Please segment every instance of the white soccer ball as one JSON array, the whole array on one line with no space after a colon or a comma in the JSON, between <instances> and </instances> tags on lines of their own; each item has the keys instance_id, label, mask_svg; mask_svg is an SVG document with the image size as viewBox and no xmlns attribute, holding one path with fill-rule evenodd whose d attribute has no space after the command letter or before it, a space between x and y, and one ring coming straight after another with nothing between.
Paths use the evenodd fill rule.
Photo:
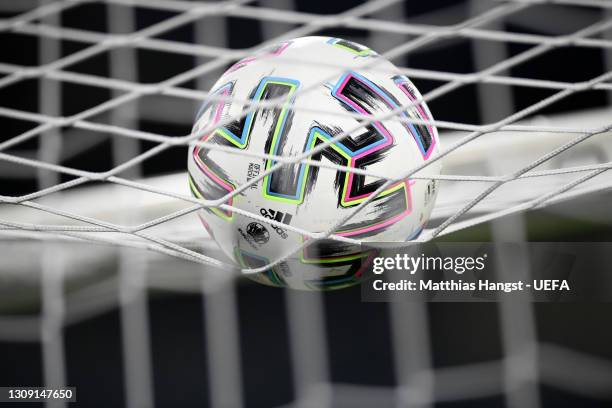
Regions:
<instances>
[{"instance_id":1,"label":"white soccer ball","mask_svg":"<svg viewBox=\"0 0 612 408\"><path fill-rule=\"evenodd\" d=\"M268 154L289 158L309 151L345 131L351 131L347 137L308 157L314 161L368 171L366 175L306 164L291 164L274 171L226 201L232 207L307 231L324 233L386 181L375 176L396 177L430 159L438 153L440 144L435 126L402 122L398 118L431 120L432 116L425 102L402 110L397 107L408 106L421 95L407 77L400 74L395 66L365 46L337 38L305 37L284 42L240 61L226 71L213 87L212 95L230 98L232 102L211 98L203 103L193 129L194 139L235 149L231 152L191 145L188 158L189 183L194 196L215 201L225 196L279 163L256 155ZM292 254L286 259L265 272L250 276L263 283L305 289L328 289L348 286L358 282L372 254L341 242L325 239L296 252L308 237L228 209L210 207L201 211L200 218L210 234L226 254L244 268L256 268ZM403 241L415 239L428 221L437 193L436 181L406 179L392 184L345 224L335 229L337 235L363 241ZM439 160L426 167L419 174L434 175L441 173ZM245 115L249 101L270 103ZM354 130L370 116L385 117Z\"/></svg>"}]
</instances>

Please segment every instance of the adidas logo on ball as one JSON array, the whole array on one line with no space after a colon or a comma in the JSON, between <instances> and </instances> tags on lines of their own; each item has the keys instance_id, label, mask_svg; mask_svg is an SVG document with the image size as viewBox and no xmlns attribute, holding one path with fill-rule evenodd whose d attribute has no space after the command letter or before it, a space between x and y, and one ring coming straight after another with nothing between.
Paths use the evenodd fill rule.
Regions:
<instances>
[{"instance_id":1,"label":"adidas logo on ball","mask_svg":"<svg viewBox=\"0 0 612 408\"><path fill-rule=\"evenodd\" d=\"M278 210L268 209L267 210L262 208L260 211L260 214L265 217L284 224L289 225L293 215L279 211ZM284 239L288 238L284 229L273 225L270 226Z\"/></svg>"}]
</instances>

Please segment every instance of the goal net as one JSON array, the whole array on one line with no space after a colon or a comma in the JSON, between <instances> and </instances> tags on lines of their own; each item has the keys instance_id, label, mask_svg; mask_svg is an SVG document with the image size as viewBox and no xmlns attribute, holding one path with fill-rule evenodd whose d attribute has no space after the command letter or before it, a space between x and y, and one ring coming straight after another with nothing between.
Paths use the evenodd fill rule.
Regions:
<instances>
[{"instance_id":1,"label":"goal net","mask_svg":"<svg viewBox=\"0 0 612 408\"><path fill-rule=\"evenodd\" d=\"M432 112L440 135L443 175L426 177L419 173L428 163L396 175L364 174L391 182L397 179L437 179L440 184L435 210L417 241L609 241L611 236L612 98L612 3L604 0L441 1L431 5L393 0L338 1L264 0L183 1L179 0L8 0L0 3L0 35L5 53L0 59L0 170L0 348L25 358L25 368L0 375L5 385L78 386L78 399L102 406L202 405L216 407L284 406L311 407L434 406L454 402L468 405L528 407L554 406L565 397L574 406L599 406L612 398L611 334L606 325L609 305L571 305L573 309L544 309L539 305L509 300L486 306L457 305L455 310L419 303L360 304L353 289L340 293L305 293L261 287L239 277L263 268L234 269L195 216L205 207L236 211L263 223L275 222L258 214L246 213L228 203L246 184L217 201L192 198L185 173L187 147L197 143L216 150L224 147L200 141L189 133L196 113L217 78L231 65L262 47L300 36L321 35L343 38L367 45L392 62L417 85ZM106 387L95 382L96 350L78 343L87 329L116 344L100 372L115 378ZM324 233L289 227L312 241L327 239L360 242L333 234L350 216ZM300 163L324 166L305 155L270 157L278 164L269 171ZM574 339L576 335L554 330L567 319L593 341ZM399 109L384 117L362 119L359 129L378 119L407 121ZM450 346L436 336L458 335L459 343ZM194 352L199 362L186 361L180 348ZM262 105L253 102L240 113L244 116ZM181 384L175 395L168 369ZM105 389L115 396L96 396L96 389ZM584 312L593 320L585 323L579 316ZM166 305L176 316L164 316Z\"/></svg>"}]
</instances>

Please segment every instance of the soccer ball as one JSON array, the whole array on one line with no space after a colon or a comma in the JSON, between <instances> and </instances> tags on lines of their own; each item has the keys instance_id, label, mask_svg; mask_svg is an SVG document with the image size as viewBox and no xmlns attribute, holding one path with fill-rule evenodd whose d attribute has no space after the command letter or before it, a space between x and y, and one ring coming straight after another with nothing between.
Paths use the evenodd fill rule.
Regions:
<instances>
[{"instance_id":1,"label":"soccer ball","mask_svg":"<svg viewBox=\"0 0 612 408\"><path fill-rule=\"evenodd\" d=\"M320 240L299 250L308 237L281 226L288 225L311 232L324 232L371 195L386 181L377 176L393 177L427 161L437 154L440 147L436 127L397 120L402 118L428 120L432 117L425 103L409 105L421 96L407 77L398 73L397 68L367 47L341 39L324 37L305 37L284 42L238 62L227 70L213 87L210 98L204 103L197 116L193 131L194 140L220 145L226 149L211 149L195 144L190 145L188 160L189 183L192 193L199 198L214 200L222 198L256 177L260 179L224 202L233 208L259 215L264 219L256 219L227 208L207 207L199 213L203 224L225 253L243 268L260 268L283 257L287 259L261 273L249 275L254 279L266 284L304 289L334 289L358 283L373 254L354 245L332 240ZM345 224L336 229L335 234L363 241L406 241L417 237L429 217L436 197L437 185L434 180L406 180L395 181ZM322 167L307 163L289 164L267 175L262 174L279 163L266 155L290 157L305 153L345 131L351 132L347 137L313 153L308 159L321 162ZM439 174L441 166L438 160L419 172L428 176ZM365 175L342 171L338 165L368 171ZM366 123L361 119L385 116L383 120ZM261 107L250 107L249 102L263 103ZM267 219L277 221L276 225L268 224Z\"/></svg>"}]
</instances>

